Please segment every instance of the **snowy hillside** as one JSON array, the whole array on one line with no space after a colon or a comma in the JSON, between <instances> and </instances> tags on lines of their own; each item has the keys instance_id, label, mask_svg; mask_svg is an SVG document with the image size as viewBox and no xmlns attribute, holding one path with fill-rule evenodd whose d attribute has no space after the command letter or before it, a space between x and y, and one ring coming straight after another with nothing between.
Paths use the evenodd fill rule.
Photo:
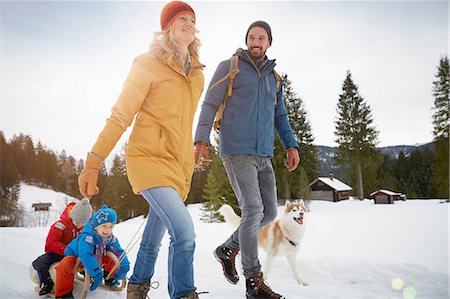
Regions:
<instances>
[{"instance_id":1,"label":"snowy hillside","mask_svg":"<svg viewBox=\"0 0 450 299\"><path fill-rule=\"evenodd\" d=\"M79 200L63 193L54 191L49 189L45 189L23 183L21 183L20 188L21 188L19 202L24 210L24 214L22 226L26 227L49 226L58 219L60 215L68 203L72 201L77 201ZM36 203L51 203L51 205L48 212L44 211L35 211L31 206Z\"/></svg>"},{"instance_id":2,"label":"snowy hillside","mask_svg":"<svg viewBox=\"0 0 450 299\"><path fill-rule=\"evenodd\" d=\"M441 203L437 200L397 202L393 205L374 205L372 200L360 201L351 200L338 203L312 202L307 220L306 232L297 261L299 273L309 286L298 285L291 275L287 261L283 258L277 259L268 282L273 289L289 299L315 298L320 299L348 298L353 299L419 299L449 299L448 254L448 229L449 203ZM42 254L48 227L27 228L0 228L0 298L38 298L28 274L28 267L37 256ZM223 278L220 266L212 256L212 250L227 238L231 231L226 223L204 223L200 221L200 204L188 206L195 223L197 238L195 269L196 284L199 291L209 291L209 294L201 295L201 299L217 298L222 299L245 298L245 284L243 279L236 285L231 285ZM151 299L167 299L167 254L168 236L163 241L154 278L160 282L160 288L148 292ZM141 216L116 225L115 232L124 248L144 221ZM115 293L100 289L89 294L87 298L126 298L126 292ZM133 265L138 248L137 244L128 254ZM80 296L81 286L78 282L75 286L74 296ZM39 193L22 193L36 198ZM393 281L399 283L395 290L391 285ZM266 256L261 253L262 265ZM24 203L30 199L20 198ZM45 198L51 198L49 193Z\"/></svg>"}]
</instances>

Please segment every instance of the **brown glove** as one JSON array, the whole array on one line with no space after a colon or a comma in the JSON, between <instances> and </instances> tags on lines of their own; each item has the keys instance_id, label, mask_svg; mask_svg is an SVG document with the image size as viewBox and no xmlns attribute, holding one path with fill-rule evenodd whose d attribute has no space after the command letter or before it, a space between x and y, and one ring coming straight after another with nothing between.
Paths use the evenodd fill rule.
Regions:
<instances>
[{"instance_id":1,"label":"brown glove","mask_svg":"<svg viewBox=\"0 0 450 299\"><path fill-rule=\"evenodd\" d=\"M104 160L91 153L88 153L85 167L81 173L78 179L79 189L80 193L85 197L90 199L94 195L99 193L99 189L97 186L98 176L100 168Z\"/></svg>"},{"instance_id":2,"label":"brown glove","mask_svg":"<svg viewBox=\"0 0 450 299\"><path fill-rule=\"evenodd\" d=\"M300 161L299 155L297 149L295 148L288 148L286 154L286 159L284 163L285 166L289 172L290 172L294 171L297 167Z\"/></svg>"},{"instance_id":3,"label":"brown glove","mask_svg":"<svg viewBox=\"0 0 450 299\"><path fill-rule=\"evenodd\" d=\"M209 159L209 153L208 146L206 142L196 142L194 146L194 159L195 165L200 165L198 164L204 163L209 164L210 160Z\"/></svg>"}]
</instances>

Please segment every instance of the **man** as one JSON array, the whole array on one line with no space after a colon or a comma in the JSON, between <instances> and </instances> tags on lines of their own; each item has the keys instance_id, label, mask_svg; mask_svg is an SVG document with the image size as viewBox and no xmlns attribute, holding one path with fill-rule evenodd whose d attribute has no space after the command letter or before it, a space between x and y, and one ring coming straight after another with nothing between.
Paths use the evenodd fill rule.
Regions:
<instances>
[{"instance_id":1,"label":"man","mask_svg":"<svg viewBox=\"0 0 450 299\"><path fill-rule=\"evenodd\" d=\"M241 208L241 221L239 227L228 240L214 251L214 255L222 265L225 277L231 284L236 284L239 279L235 266L235 257L240 249L246 283L246 298L284 298L273 291L264 281L258 257L257 243L258 233L260 229L275 219L277 212L276 186L274 173L271 161L274 145L274 127L287 153L285 165L289 171L295 170L299 162L298 146L288 120L281 87L277 83L279 76L274 72L275 60L269 60L265 54L272 42L271 28L265 21L256 21L250 25L246 35L247 50L238 49L237 54L239 60L238 65L239 71L234 80L231 96L227 99L220 126L220 154L228 176ZM228 91L230 79L230 60L226 60L219 65L212 79L203 104L195 139L195 162L198 164L208 158L208 147L209 137L214 118Z\"/></svg>"}]
</instances>

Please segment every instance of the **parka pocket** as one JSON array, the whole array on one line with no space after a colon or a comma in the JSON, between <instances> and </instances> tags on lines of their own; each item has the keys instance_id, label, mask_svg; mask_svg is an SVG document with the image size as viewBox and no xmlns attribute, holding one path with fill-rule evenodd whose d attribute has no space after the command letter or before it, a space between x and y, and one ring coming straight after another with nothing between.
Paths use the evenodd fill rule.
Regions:
<instances>
[{"instance_id":1,"label":"parka pocket","mask_svg":"<svg viewBox=\"0 0 450 299\"><path fill-rule=\"evenodd\" d=\"M161 152L162 144L162 139L163 135L162 128L160 125L154 123L149 125L136 124L130 136L129 143L127 147L127 151L129 155L134 156L141 156L152 157L159 156Z\"/></svg>"},{"instance_id":2,"label":"parka pocket","mask_svg":"<svg viewBox=\"0 0 450 299\"><path fill-rule=\"evenodd\" d=\"M164 150L164 140L165 136L163 128L160 126L159 125L158 132L158 136L157 153L159 157Z\"/></svg>"}]
</instances>

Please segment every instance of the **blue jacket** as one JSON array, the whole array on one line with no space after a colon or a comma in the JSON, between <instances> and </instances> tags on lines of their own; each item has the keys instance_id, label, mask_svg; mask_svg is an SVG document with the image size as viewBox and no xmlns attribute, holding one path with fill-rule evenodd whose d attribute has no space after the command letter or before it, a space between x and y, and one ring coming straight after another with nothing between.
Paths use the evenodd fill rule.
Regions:
<instances>
[{"instance_id":1,"label":"blue jacket","mask_svg":"<svg viewBox=\"0 0 450 299\"><path fill-rule=\"evenodd\" d=\"M283 97L282 87L277 91L275 78L273 72L275 65L275 60L269 60L261 73L257 68L245 50L240 49L234 54L239 56L239 72L236 77L233 86L232 96L228 98L221 122L220 133L220 156L243 154L249 154L273 157L274 139L274 127L285 149L298 146L289 123ZM220 63L211 81L203 103L195 136L195 142L202 141L209 143L209 136L216 113L223 101L229 84L229 78L217 83L227 75L229 71L230 60L226 60ZM277 99L277 105L274 100L275 95Z\"/></svg>"},{"instance_id":2,"label":"blue jacket","mask_svg":"<svg viewBox=\"0 0 450 299\"><path fill-rule=\"evenodd\" d=\"M124 251L121 247L115 235L108 244L104 244L100 236L95 231L92 226L92 217L84 226L82 233L76 238L69 243L64 252L65 256L69 256L80 257L81 262L92 278L103 271L98 262L98 260L104 255L106 255L106 250L112 251L118 258ZM130 267L130 264L126 255L121 262L120 267L114 277L116 280L123 279ZM122 277L115 277L120 276Z\"/></svg>"}]
</instances>

